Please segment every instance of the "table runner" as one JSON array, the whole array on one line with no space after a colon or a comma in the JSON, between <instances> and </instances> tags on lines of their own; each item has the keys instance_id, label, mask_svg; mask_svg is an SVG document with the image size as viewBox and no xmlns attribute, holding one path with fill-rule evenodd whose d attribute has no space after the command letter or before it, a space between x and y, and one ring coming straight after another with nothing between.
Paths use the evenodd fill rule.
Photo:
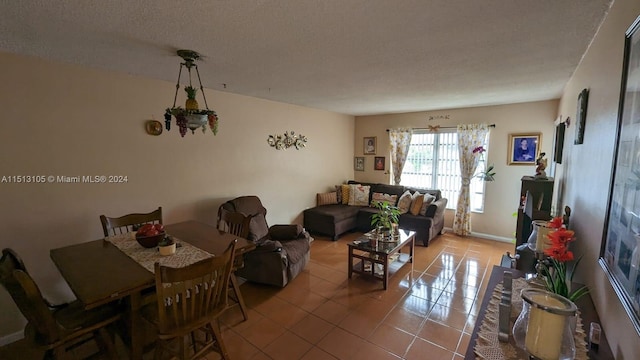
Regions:
<instances>
[{"instance_id":1,"label":"table runner","mask_svg":"<svg viewBox=\"0 0 640 360\"><path fill-rule=\"evenodd\" d=\"M155 262L159 262L163 266L177 268L184 267L213 256L215 254L211 254L188 243L180 240L174 237L177 246L175 254L168 256L161 256L157 247L149 248L142 247L135 239L135 233L130 232L125 234L120 234L106 237L104 241L109 241L121 251L152 273L154 273L154 266Z\"/></svg>"},{"instance_id":2,"label":"table runner","mask_svg":"<svg viewBox=\"0 0 640 360\"><path fill-rule=\"evenodd\" d=\"M516 347L512 332L510 333L509 342L505 343L498 340L499 327L498 326L499 310L498 310L502 292L502 281L494 289L479 330L474 351L478 359L499 360L514 360L526 358L524 350ZM522 278L513 279L512 287L511 328L522 310L523 302L521 295L522 290L530 287L526 280ZM575 359L582 360L588 360L588 355L587 344L585 341L585 334L579 310L578 310L576 329L574 336L576 351Z\"/></svg>"}]
</instances>

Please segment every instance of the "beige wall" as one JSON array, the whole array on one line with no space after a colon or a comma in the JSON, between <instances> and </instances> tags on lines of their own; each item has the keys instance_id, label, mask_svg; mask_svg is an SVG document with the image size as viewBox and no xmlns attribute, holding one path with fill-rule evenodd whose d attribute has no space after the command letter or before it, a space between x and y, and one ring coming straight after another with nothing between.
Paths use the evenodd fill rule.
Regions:
<instances>
[{"instance_id":1,"label":"beige wall","mask_svg":"<svg viewBox=\"0 0 640 360\"><path fill-rule=\"evenodd\" d=\"M604 329L617 359L636 359L640 353L640 340L603 271L597 263L601 243L610 183L617 122L625 31L640 13L640 3L636 0L616 0L581 64L566 87L559 106L559 112L565 119L568 115L575 120L578 93L585 88L590 89L584 140L583 145L573 145L575 134L574 120L568 130L563 164L558 168L558 184L562 184L562 202L572 208L571 226L576 232L577 240L575 244L578 254L585 254L576 277L589 285Z\"/></svg>"},{"instance_id":2,"label":"beige wall","mask_svg":"<svg viewBox=\"0 0 640 360\"><path fill-rule=\"evenodd\" d=\"M49 257L49 249L100 238L102 233L98 215L118 216L130 212L148 212L162 205L166 224L192 218L214 224L218 205L235 196L254 194L260 196L268 211L267 221L271 224L301 222L301 210L315 205L315 193L353 177L354 117L215 91L207 91L208 104L222 117L218 135L198 133L181 138L176 128L157 137L146 135L143 121L152 118L163 121L163 111L173 100L175 84L42 61L37 59L0 53L0 107L4 110L0 126L0 176L19 175L127 175L129 181L124 184L0 184L0 248L11 247L21 254L45 294L55 300L67 300L72 296ZM5 290L0 290L0 337L22 330L24 321ZM307 148L300 150L275 151L266 144L267 136L290 130L306 135L309 140Z\"/></svg>"},{"instance_id":3,"label":"beige wall","mask_svg":"<svg viewBox=\"0 0 640 360\"><path fill-rule=\"evenodd\" d=\"M513 239L516 220L512 215L517 209L520 191L520 179L524 176L531 176L535 174L535 166L507 165L508 141L509 133L536 132L542 133L542 151L551 154L554 140L554 121L556 117L558 104L558 100L438 111L356 117L354 153L358 156L363 156L363 137L377 136L377 156L385 156L388 171L390 165L389 158L389 143L386 129L402 127L424 128L429 125L452 126L465 123L487 123L496 125L490 134L488 162L495 165L496 181L486 183L486 196L484 213L472 213L472 232L503 240ZM373 171L373 155L365 155L365 172L355 172L356 180L367 182L376 182L391 183L389 172ZM451 227L453 220L453 210L447 210L445 226ZM550 166L547 173L551 170L552 157L548 156ZM435 120L428 121L431 116Z\"/></svg>"}]
</instances>

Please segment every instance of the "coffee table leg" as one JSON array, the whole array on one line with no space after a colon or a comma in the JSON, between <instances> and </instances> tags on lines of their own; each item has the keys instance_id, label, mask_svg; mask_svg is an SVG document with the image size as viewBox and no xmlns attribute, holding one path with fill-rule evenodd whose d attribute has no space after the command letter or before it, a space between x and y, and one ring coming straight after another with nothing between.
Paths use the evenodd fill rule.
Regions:
<instances>
[{"instance_id":1,"label":"coffee table leg","mask_svg":"<svg viewBox=\"0 0 640 360\"><path fill-rule=\"evenodd\" d=\"M382 263L383 269L383 286L384 290L387 290L387 287L389 275L389 269L388 256L386 253L383 257L383 265Z\"/></svg>"},{"instance_id":2,"label":"coffee table leg","mask_svg":"<svg viewBox=\"0 0 640 360\"><path fill-rule=\"evenodd\" d=\"M349 247L348 260L348 278L350 279L352 278L353 266L353 248L351 247Z\"/></svg>"},{"instance_id":3,"label":"coffee table leg","mask_svg":"<svg viewBox=\"0 0 640 360\"><path fill-rule=\"evenodd\" d=\"M413 263L414 248L415 244L415 235L411 240L409 245L410 247L410 251L409 256L410 254L409 262Z\"/></svg>"}]
</instances>

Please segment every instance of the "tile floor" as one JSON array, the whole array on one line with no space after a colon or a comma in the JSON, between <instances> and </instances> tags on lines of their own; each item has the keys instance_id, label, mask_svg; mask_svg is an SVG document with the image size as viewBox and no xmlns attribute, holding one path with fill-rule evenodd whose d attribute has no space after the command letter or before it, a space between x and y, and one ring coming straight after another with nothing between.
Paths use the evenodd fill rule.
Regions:
<instances>
[{"instance_id":1,"label":"tile floor","mask_svg":"<svg viewBox=\"0 0 640 360\"><path fill-rule=\"evenodd\" d=\"M388 290L383 291L381 282L354 274L351 280L347 279L347 244L362 233L350 233L335 242L317 235L312 245L311 260L304 272L283 289L246 283L240 287L249 308L249 321L243 321L238 307L230 309L223 317L223 335L232 359L318 360L325 359L463 359L492 267L499 262L503 253L513 250L513 244L474 238L462 238L449 233L439 236L428 248L416 246L413 266L405 266L390 279ZM36 358L19 342L0 348L0 359L23 359ZM205 358L212 360L221 358L215 353L210 353ZM119 351L125 358L126 350L120 347ZM152 354L146 354L144 358L152 358Z\"/></svg>"}]
</instances>

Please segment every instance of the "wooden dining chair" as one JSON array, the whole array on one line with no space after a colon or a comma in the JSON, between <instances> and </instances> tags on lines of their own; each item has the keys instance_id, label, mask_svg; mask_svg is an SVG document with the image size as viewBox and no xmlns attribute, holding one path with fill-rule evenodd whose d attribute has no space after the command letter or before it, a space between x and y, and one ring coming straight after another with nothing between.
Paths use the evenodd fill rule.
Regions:
<instances>
[{"instance_id":1,"label":"wooden dining chair","mask_svg":"<svg viewBox=\"0 0 640 360\"><path fill-rule=\"evenodd\" d=\"M222 230L245 239L247 239L249 234L249 229L251 217L238 212L228 212L224 211L220 216L223 223L219 225L225 229ZM239 306L244 319L244 320L248 320L248 310L241 295L237 278L233 273L230 280L231 291L229 296L233 303L229 306ZM234 258L234 270L244 266L243 257L239 256Z\"/></svg>"},{"instance_id":2,"label":"wooden dining chair","mask_svg":"<svg viewBox=\"0 0 640 360\"><path fill-rule=\"evenodd\" d=\"M155 271L157 302L155 306L157 310L143 311L143 316L154 323L158 329L155 359L159 359L162 354L166 352L181 359L194 359L199 358L209 350L214 350L220 353L222 359L229 359L229 355L221 335L221 331L218 318L227 307L228 288L236 242L234 239L229 245L223 254L209 258L181 268L165 267L156 262ZM204 340L193 344L193 354L188 354L189 347L185 345L185 338L195 339L194 332L202 330L206 335ZM178 341L178 351L171 345Z\"/></svg>"},{"instance_id":3,"label":"wooden dining chair","mask_svg":"<svg viewBox=\"0 0 640 360\"><path fill-rule=\"evenodd\" d=\"M156 224L155 223L163 224L162 217L162 207L158 207L158 209L149 213L133 213L118 217L108 217L102 214L100 218L105 238L106 237L121 234L137 230L138 226L148 223Z\"/></svg>"},{"instance_id":4,"label":"wooden dining chair","mask_svg":"<svg viewBox=\"0 0 640 360\"><path fill-rule=\"evenodd\" d=\"M17 306L28 322L24 331L25 337L29 345L44 352L44 359L59 359L64 357L67 351L80 345L87 341L87 335L95 340L101 353L106 353L110 359L119 359L114 344L106 327L119 319L119 314L117 308L106 306L84 311L82 304L76 301L60 309L51 309L44 299L36 283L26 271L17 267L10 271L4 271L14 265L6 265L16 260L11 256L12 251L4 251L0 259L0 282L13 299Z\"/></svg>"},{"instance_id":5,"label":"wooden dining chair","mask_svg":"<svg viewBox=\"0 0 640 360\"><path fill-rule=\"evenodd\" d=\"M3 277L11 276L13 270L21 270L28 274L27 269L19 255L13 250L9 248L2 249L2 256L0 259L0 277L5 278ZM48 308L55 309L59 309L69 305L67 303L55 304L51 303L48 299L44 298L43 299Z\"/></svg>"}]
</instances>

